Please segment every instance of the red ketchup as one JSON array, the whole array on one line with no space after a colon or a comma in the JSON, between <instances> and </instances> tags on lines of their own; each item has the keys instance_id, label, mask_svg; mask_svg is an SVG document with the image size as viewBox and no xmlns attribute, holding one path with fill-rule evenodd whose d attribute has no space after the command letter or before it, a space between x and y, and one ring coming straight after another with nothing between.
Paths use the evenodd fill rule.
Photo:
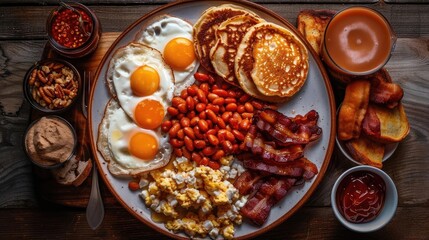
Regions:
<instances>
[{"instance_id":1,"label":"red ketchup","mask_svg":"<svg viewBox=\"0 0 429 240\"><path fill-rule=\"evenodd\" d=\"M374 173L367 171L357 171L346 176L342 181L339 186L336 196L337 205L339 206L341 214L350 222L357 223L364 223L373 220L380 212L383 207L385 198L385 190L386 188L385 183L381 177Z\"/></svg>"}]
</instances>

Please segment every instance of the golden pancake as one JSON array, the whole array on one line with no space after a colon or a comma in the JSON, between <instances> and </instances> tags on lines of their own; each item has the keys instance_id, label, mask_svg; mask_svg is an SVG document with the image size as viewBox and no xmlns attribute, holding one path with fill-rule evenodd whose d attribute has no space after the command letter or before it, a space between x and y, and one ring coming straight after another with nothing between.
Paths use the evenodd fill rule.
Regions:
<instances>
[{"instance_id":1,"label":"golden pancake","mask_svg":"<svg viewBox=\"0 0 429 240\"><path fill-rule=\"evenodd\" d=\"M244 15L238 15L222 22L219 27L216 31L216 36L217 42L212 48L210 53L212 65L216 73L226 81L234 85L239 86L239 84L235 76L234 68L235 64L235 59L237 51L238 46L241 42L242 39L250 27L259 23L265 22L263 19L255 17L252 15L246 14Z\"/></svg>"},{"instance_id":2,"label":"golden pancake","mask_svg":"<svg viewBox=\"0 0 429 240\"><path fill-rule=\"evenodd\" d=\"M208 71L214 73L214 69L211 63L210 54L211 49L216 43L216 30L222 22L232 17L239 15L248 14L253 15L257 18L257 15L242 7L230 4L224 4L219 6L210 8L204 11L201 16L194 25L194 29L193 36L196 54L200 61L200 64Z\"/></svg>"},{"instance_id":3,"label":"golden pancake","mask_svg":"<svg viewBox=\"0 0 429 240\"><path fill-rule=\"evenodd\" d=\"M260 23L250 28L244 37L238 49L235 64L235 72L241 87L251 95L267 101L276 102L280 102L285 101L299 91L304 84L308 74L308 51L302 42L293 33L286 29L273 23ZM270 99L265 97L276 97Z\"/></svg>"}]
</instances>

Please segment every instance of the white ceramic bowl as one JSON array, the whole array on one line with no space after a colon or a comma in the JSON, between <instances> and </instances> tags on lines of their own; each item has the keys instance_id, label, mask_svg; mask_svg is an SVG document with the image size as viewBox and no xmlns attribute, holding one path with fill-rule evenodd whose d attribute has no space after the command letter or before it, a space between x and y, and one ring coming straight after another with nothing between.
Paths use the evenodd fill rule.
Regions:
<instances>
[{"instance_id":1,"label":"white ceramic bowl","mask_svg":"<svg viewBox=\"0 0 429 240\"><path fill-rule=\"evenodd\" d=\"M391 220L395 213L397 208L398 199L398 195L395 184L389 176L383 171L377 168L370 166L363 165L351 168L344 172L336 181L331 192L331 204L334 214L339 221L347 228L354 231L359 232L370 232L378 230L385 226ZM368 222L364 223L356 223L350 222L344 218L340 211L336 201L337 190L342 180L348 175L358 171L367 171L371 172L380 176L385 183L386 187L384 205L380 212L376 218Z\"/></svg>"}]
</instances>

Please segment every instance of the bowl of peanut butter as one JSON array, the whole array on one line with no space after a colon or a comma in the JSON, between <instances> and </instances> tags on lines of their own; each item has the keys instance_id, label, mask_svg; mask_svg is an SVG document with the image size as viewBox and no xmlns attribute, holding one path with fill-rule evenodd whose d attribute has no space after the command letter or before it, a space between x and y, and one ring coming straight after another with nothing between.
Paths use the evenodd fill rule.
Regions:
<instances>
[{"instance_id":1,"label":"bowl of peanut butter","mask_svg":"<svg viewBox=\"0 0 429 240\"><path fill-rule=\"evenodd\" d=\"M72 125L62 117L54 115L47 115L49 116L44 116L32 122L27 129L24 139L24 145L25 151L29 159L36 165L42 168L52 169L59 167L69 160L75 153L77 142L77 135Z\"/></svg>"}]
</instances>

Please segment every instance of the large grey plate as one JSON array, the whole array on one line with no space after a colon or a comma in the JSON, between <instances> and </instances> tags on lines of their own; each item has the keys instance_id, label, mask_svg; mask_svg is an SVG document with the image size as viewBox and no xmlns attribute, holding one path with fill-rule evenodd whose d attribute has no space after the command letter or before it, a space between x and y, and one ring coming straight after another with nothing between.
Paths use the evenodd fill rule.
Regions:
<instances>
[{"instance_id":1,"label":"large grey plate","mask_svg":"<svg viewBox=\"0 0 429 240\"><path fill-rule=\"evenodd\" d=\"M167 230L162 224L154 223L150 217L150 211L146 208L136 192L130 191L127 186L129 179L123 179L112 176L107 169L107 164L97 150L96 145L99 124L102 118L105 107L111 96L105 83L105 75L108 64L115 50L130 43L141 28L153 18L163 14L169 14L189 21L193 24L205 9L225 3L231 3L243 6L255 12L268 21L282 25L296 32L295 27L275 13L259 5L245 1L177 1L163 6L143 16L125 30L110 47L97 70L95 86L91 90L88 121L90 128L91 147L103 179L112 193L124 207L134 216L154 229L174 238L186 237L185 235L175 234ZM302 90L288 103L280 106L279 110L290 117L299 114L303 114L313 109L317 110L320 116L319 125L323 130L322 138L306 147L305 156L316 164L319 170L318 175L303 185L294 188L281 202L274 206L266 223L261 227L257 227L245 221L241 226L237 226L235 235L238 239L253 237L272 228L291 216L305 203L320 182L324 175L331 157L335 140L335 105L332 91L329 81L320 61L311 49L310 66L308 78ZM307 49L311 47L306 43Z\"/></svg>"}]
</instances>

